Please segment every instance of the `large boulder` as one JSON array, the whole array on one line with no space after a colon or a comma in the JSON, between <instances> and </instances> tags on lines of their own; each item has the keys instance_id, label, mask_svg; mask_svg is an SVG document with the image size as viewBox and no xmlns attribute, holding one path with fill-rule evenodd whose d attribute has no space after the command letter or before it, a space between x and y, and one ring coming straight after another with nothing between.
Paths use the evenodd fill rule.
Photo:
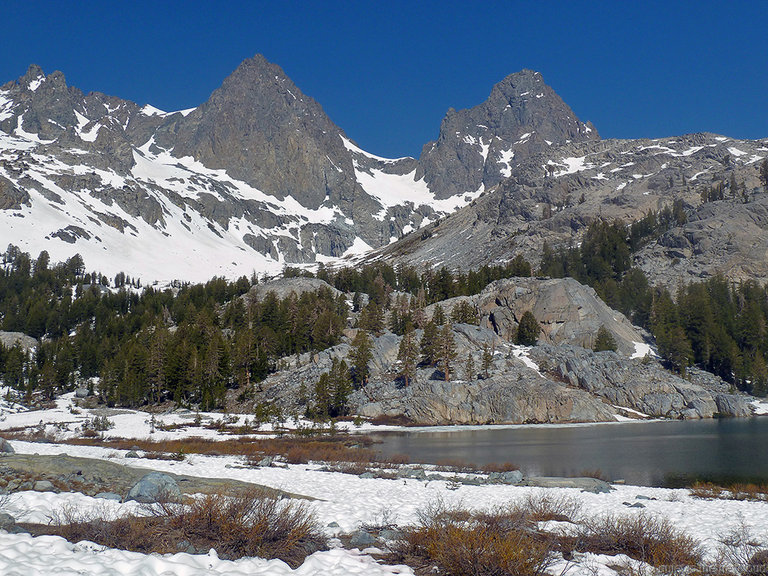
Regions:
<instances>
[{"instance_id":1,"label":"large boulder","mask_svg":"<svg viewBox=\"0 0 768 576\"><path fill-rule=\"evenodd\" d=\"M615 489L610 484L600 479L588 477L562 478L564 477L532 477L523 480L519 485L548 488L575 488L586 492L599 493L607 493Z\"/></svg>"},{"instance_id":2,"label":"large boulder","mask_svg":"<svg viewBox=\"0 0 768 576\"><path fill-rule=\"evenodd\" d=\"M175 480L167 474L159 472L152 472L142 477L131 489L125 499L126 501L133 500L142 503L171 502L178 502L181 498L181 492L179 487Z\"/></svg>"},{"instance_id":3,"label":"large boulder","mask_svg":"<svg viewBox=\"0 0 768 576\"><path fill-rule=\"evenodd\" d=\"M6 440L2 438L0 438L0 454L11 454L15 453L15 451L11 444Z\"/></svg>"},{"instance_id":4,"label":"large boulder","mask_svg":"<svg viewBox=\"0 0 768 576\"><path fill-rule=\"evenodd\" d=\"M626 407L654 417L681 418L711 418L717 414L736 412L741 405L736 397L720 394L723 398L723 411L719 407L713 393L701 386L690 382L666 370L656 360L629 359L613 352L595 352L574 346L554 346L545 344L531 349L531 357L547 368L547 374L554 379L564 381L574 387L580 388L616 406ZM738 415L750 415L747 410Z\"/></svg>"},{"instance_id":5,"label":"large boulder","mask_svg":"<svg viewBox=\"0 0 768 576\"><path fill-rule=\"evenodd\" d=\"M403 387L391 382L373 382L350 397L350 405L358 415L373 418L382 416L395 417L401 416L418 423L431 425L458 424L541 423L554 422L613 421L616 410L582 390L570 388L542 377L529 367L511 361L504 372L486 379L467 381L443 381L430 378L431 369L421 370L410 386Z\"/></svg>"},{"instance_id":6,"label":"large boulder","mask_svg":"<svg viewBox=\"0 0 768 576\"><path fill-rule=\"evenodd\" d=\"M342 294L341 292L323 280L315 278L297 277L290 277L273 280L268 282L254 285L247 294L247 298L254 299L257 301L261 301L271 292L275 293L276 297L281 300L286 298L293 294L299 297L306 292L315 292L322 289L331 291L335 297Z\"/></svg>"},{"instance_id":7,"label":"large boulder","mask_svg":"<svg viewBox=\"0 0 768 576\"><path fill-rule=\"evenodd\" d=\"M736 417L744 417L753 415L753 410L746 398L731 394L717 394L714 399L717 407L717 411L721 416Z\"/></svg>"},{"instance_id":8,"label":"large boulder","mask_svg":"<svg viewBox=\"0 0 768 576\"><path fill-rule=\"evenodd\" d=\"M34 348L38 345L38 341L32 337L20 332L16 332L0 331L0 342L6 349L18 345L26 352Z\"/></svg>"},{"instance_id":9,"label":"large boulder","mask_svg":"<svg viewBox=\"0 0 768 576\"><path fill-rule=\"evenodd\" d=\"M507 340L512 339L523 314L528 311L532 312L542 328L541 340L555 345L568 344L589 348L593 346L598 331L602 325L611 333L621 354L630 355L636 351L635 343L643 343L643 337L637 330L622 314L611 309L600 299L592 288L581 284L573 279L512 278L497 281L490 284L478 295L474 297L481 319L481 326L492 328L498 335Z\"/></svg>"}]
</instances>

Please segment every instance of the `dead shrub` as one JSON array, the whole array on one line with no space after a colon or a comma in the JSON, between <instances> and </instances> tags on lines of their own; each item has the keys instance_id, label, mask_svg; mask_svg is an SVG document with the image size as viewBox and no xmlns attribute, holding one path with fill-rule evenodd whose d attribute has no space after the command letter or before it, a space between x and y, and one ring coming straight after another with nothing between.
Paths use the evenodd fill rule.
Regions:
<instances>
[{"instance_id":1,"label":"dead shrub","mask_svg":"<svg viewBox=\"0 0 768 576\"><path fill-rule=\"evenodd\" d=\"M472 512L459 508L451 508L439 503L429 507L420 513L417 525L404 529L404 539L395 546L394 557L411 565L424 568L437 566L441 573L457 576L492 576L508 574L519 576L540 576L553 563L553 550L551 541L527 527L522 519L515 512Z\"/></svg>"},{"instance_id":2,"label":"dead shrub","mask_svg":"<svg viewBox=\"0 0 768 576\"><path fill-rule=\"evenodd\" d=\"M593 469L584 469L580 471L577 475L579 477L593 478L602 480L608 482L610 481L610 477L606 474L599 468Z\"/></svg>"},{"instance_id":3,"label":"dead shrub","mask_svg":"<svg viewBox=\"0 0 768 576\"><path fill-rule=\"evenodd\" d=\"M558 521L565 521L572 522L576 521L581 511L582 504L577 498L569 496L555 494L550 491L545 492L535 493L529 494L523 501L514 505L514 509L518 511L528 519L533 522Z\"/></svg>"},{"instance_id":4,"label":"dead shrub","mask_svg":"<svg viewBox=\"0 0 768 576\"><path fill-rule=\"evenodd\" d=\"M294 568L302 564L306 556L328 546L320 526L304 502L277 498L256 489L228 496L221 494L205 495L186 504L163 503L147 506L145 516L128 515L112 517L103 510L84 514L73 509L65 509L54 517L47 533L59 535L73 542L88 540L105 546L147 553L176 553L181 542L187 542L200 551L215 548L221 557L235 559L246 556L281 559Z\"/></svg>"},{"instance_id":5,"label":"dead shrub","mask_svg":"<svg viewBox=\"0 0 768 576\"><path fill-rule=\"evenodd\" d=\"M713 564L710 568L710 573L720 576L739 574L744 575L768 574L768 549L764 543L755 538L742 518L738 526L719 536L719 544L716 557Z\"/></svg>"},{"instance_id":6,"label":"dead shrub","mask_svg":"<svg viewBox=\"0 0 768 576\"><path fill-rule=\"evenodd\" d=\"M689 490L692 496L704 499L719 499L743 501L764 501L768 502L768 485L760 485L749 483L735 483L725 487L708 482L703 483L695 483Z\"/></svg>"},{"instance_id":7,"label":"dead shrub","mask_svg":"<svg viewBox=\"0 0 768 576\"><path fill-rule=\"evenodd\" d=\"M486 473L499 472L505 472L519 470L519 466L518 466L511 462L506 462L504 463L492 463L481 466L478 471Z\"/></svg>"},{"instance_id":8,"label":"dead shrub","mask_svg":"<svg viewBox=\"0 0 768 576\"><path fill-rule=\"evenodd\" d=\"M703 552L699 542L678 530L665 518L660 518L644 514L630 516L607 516L600 518L583 520L576 530L576 534L572 543L576 550L610 555L623 554L635 559L656 566L673 567L701 565Z\"/></svg>"},{"instance_id":9,"label":"dead shrub","mask_svg":"<svg viewBox=\"0 0 768 576\"><path fill-rule=\"evenodd\" d=\"M696 482L689 490L691 496L702 499L717 499L721 498L723 490L722 487L716 485L708 482Z\"/></svg>"}]
</instances>

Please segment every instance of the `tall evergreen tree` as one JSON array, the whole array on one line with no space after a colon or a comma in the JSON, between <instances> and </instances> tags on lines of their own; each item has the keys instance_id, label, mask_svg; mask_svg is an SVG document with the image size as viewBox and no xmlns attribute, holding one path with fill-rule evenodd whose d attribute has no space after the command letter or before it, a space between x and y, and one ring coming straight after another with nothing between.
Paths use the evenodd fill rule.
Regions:
<instances>
[{"instance_id":1,"label":"tall evergreen tree","mask_svg":"<svg viewBox=\"0 0 768 576\"><path fill-rule=\"evenodd\" d=\"M406 328L399 345L398 350L398 359L400 362L400 370L399 375L403 377L406 386L409 385L415 376L418 362L418 350L415 338L413 327L409 324Z\"/></svg>"},{"instance_id":2,"label":"tall evergreen tree","mask_svg":"<svg viewBox=\"0 0 768 576\"><path fill-rule=\"evenodd\" d=\"M538 339L541 329L540 325L531 311L529 310L523 314L518 325L515 340L516 344L520 345L529 346L535 345Z\"/></svg>"},{"instance_id":3,"label":"tall evergreen tree","mask_svg":"<svg viewBox=\"0 0 768 576\"><path fill-rule=\"evenodd\" d=\"M359 388L367 384L370 373L369 364L373 356L371 339L366 331L361 329L357 333L352 342L352 346L350 352L350 359L352 374L352 380L355 387Z\"/></svg>"}]
</instances>

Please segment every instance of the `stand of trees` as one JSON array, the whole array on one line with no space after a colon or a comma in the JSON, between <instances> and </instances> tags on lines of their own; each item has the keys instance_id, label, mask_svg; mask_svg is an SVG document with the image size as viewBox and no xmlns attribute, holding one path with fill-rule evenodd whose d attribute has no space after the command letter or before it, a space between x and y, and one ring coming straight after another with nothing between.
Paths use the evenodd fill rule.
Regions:
<instances>
[{"instance_id":1,"label":"stand of trees","mask_svg":"<svg viewBox=\"0 0 768 576\"><path fill-rule=\"evenodd\" d=\"M642 270L631 267L631 254L674 222L684 222L684 214L674 207L659 214L651 213L628 228L619 222L608 223L600 221L591 224L580 247L555 250L545 245L541 266L542 274L558 277L570 276L593 287L607 304L623 313L636 324L651 331L656 339L660 354L674 370L684 375L688 366L695 365L712 372L741 389L761 396L768 392L768 288L752 281L732 285L722 276L682 286L673 294L664 288L652 288ZM601 342L600 347L605 348L608 344Z\"/></svg>"},{"instance_id":2,"label":"stand of trees","mask_svg":"<svg viewBox=\"0 0 768 576\"><path fill-rule=\"evenodd\" d=\"M117 290L108 290L109 280L99 274L87 274L79 255L52 267L45 251L35 260L12 246L2 256L0 271L0 329L24 332L41 340L35 354L26 353L18 346L7 349L0 346L0 376L5 384L29 396L39 391L49 398L100 377L99 393L104 401L112 405L135 406L169 400L207 410L220 406L228 388L243 388L245 393L275 369L280 358L323 349L339 343L349 310L345 298L325 289L279 300L272 292L259 301L247 295L252 283L245 276L232 283L220 277L199 285L183 285L161 291L148 287L140 293L131 287L139 285L121 274L116 278Z\"/></svg>"}]
</instances>

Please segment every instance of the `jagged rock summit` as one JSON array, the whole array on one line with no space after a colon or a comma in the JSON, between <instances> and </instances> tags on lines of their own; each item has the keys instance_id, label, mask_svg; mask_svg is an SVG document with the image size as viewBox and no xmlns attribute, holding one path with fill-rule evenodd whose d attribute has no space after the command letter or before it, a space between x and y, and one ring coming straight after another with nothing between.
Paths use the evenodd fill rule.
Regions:
<instances>
[{"instance_id":1,"label":"jagged rock summit","mask_svg":"<svg viewBox=\"0 0 768 576\"><path fill-rule=\"evenodd\" d=\"M316 101L304 94L286 75L280 67L259 55L244 61L212 94L208 100L189 114L163 126L156 136L158 146L172 149L176 157L191 156L209 168L226 170L227 174L279 199L291 196L304 206L315 210L328 199L334 205L345 204L341 212L350 212L357 186L350 155L343 143L344 133L331 120Z\"/></svg>"},{"instance_id":2,"label":"jagged rock summit","mask_svg":"<svg viewBox=\"0 0 768 576\"><path fill-rule=\"evenodd\" d=\"M123 269L146 279L204 280L214 275L236 276L253 272L279 272L285 264L315 263L319 257L338 259L378 248L467 204L511 173L518 159L567 142L597 139L597 131L580 121L535 71L515 73L494 87L487 102L468 110L448 111L438 140L426 146L420 158L385 159L366 152L345 136L312 98L304 94L277 65L258 55L243 62L204 103L194 109L170 112L95 92L86 94L68 85L61 71L47 75L37 66L31 66L25 75L0 87L0 222L5 232L0 240L36 254L45 248L56 261L81 253L88 266L108 275Z\"/></svg>"},{"instance_id":3,"label":"jagged rock summit","mask_svg":"<svg viewBox=\"0 0 768 576\"><path fill-rule=\"evenodd\" d=\"M582 123L563 100L544 82L541 73L530 70L525 70L508 76L494 86L488 99L483 103L472 108L458 111L450 109L441 123L439 140L425 144L420 160L425 177L431 188L446 196L464 192L490 188L512 174L513 167L522 160L564 143L599 140L598 132L591 123Z\"/></svg>"}]
</instances>

